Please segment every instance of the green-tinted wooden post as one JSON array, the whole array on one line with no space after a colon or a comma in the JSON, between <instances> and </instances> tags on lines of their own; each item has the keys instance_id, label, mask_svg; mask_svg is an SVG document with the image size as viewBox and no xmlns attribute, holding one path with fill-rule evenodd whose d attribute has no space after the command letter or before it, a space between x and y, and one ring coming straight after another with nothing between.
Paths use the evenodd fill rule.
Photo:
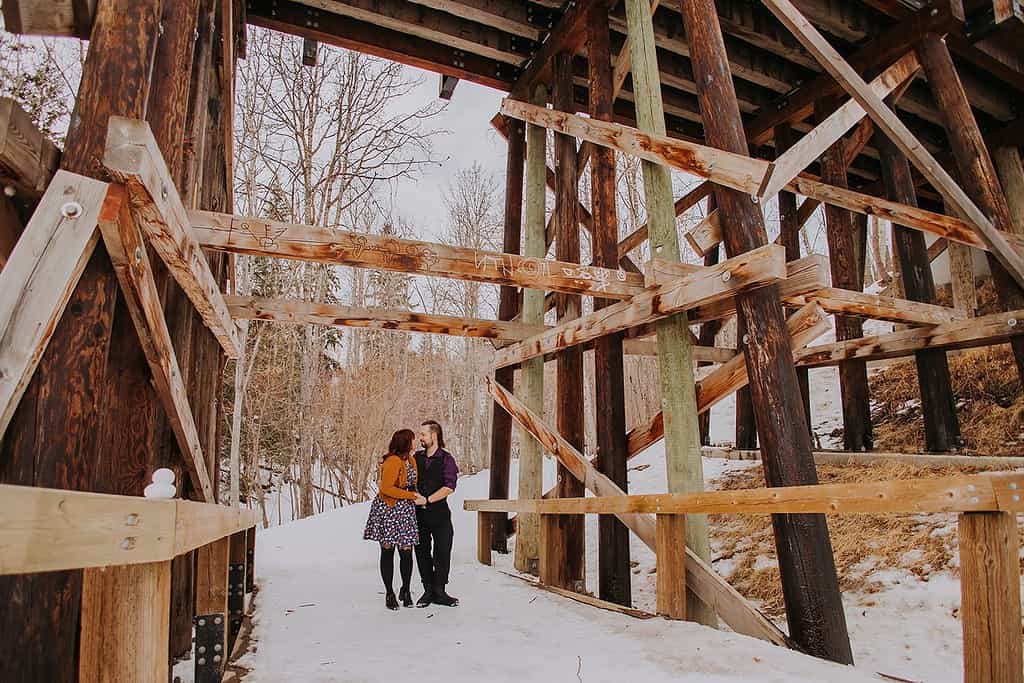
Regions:
<instances>
[{"instance_id":1,"label":"green-tinted wooden post","mask_svg":"<svg viewBox=\"0 0 1024 683\"><path fill-rule=\"evenodd\" d=\"M546 128L528 124L526 135L526 182L525 187L526 203L524 257L544 258L546 251L545 226L546 178ZM526 431L519 427L520 445L518 499L537 499L542 497L542 449L540 443ZM515 566L518 570L537 574L539 551L539 522L537 515L519 513L517 524ZM543 415L543 383L544 361L543 356L522 363L516 393L530 409L539 415ZM544 291L537 289L524 289L521 320L524 324L543 325L544 307ZM532 103L543 106L547 103L547 86L537 85Z\"/></svg>"},{"instance_id":2,"label":"green-tinted wooden post","mask_svg":"<svg viewBox=\"0 0 1024 683\"><path fill-rule=\"evenodd\" d=\"M658 321L656 328L657 334L665 433L668 492L690 492L703 490L703 479L692 353L685 314ZM631 48L633 88L638 128L644 132L665 136L666 131L650 6L648 0L625 0L626 11ZM642 164L648 220L648 239L652 256L671 261L681 261L676 229L671 180L668 168L645 161ZM706 518L702 515L688 515L685 524L687 545L706 562L710 557ZM686 612L688 619L713 626L717 620L713 611L688 590Z\"/></svg>"}]
</instances>

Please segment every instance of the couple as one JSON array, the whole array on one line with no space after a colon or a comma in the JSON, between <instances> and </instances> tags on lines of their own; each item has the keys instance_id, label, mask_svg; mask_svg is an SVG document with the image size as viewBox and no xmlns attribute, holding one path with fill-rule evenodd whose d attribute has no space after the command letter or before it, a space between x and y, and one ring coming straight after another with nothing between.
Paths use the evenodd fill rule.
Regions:
<instances>
[{"instance_id":1,"label":"couple","mask_svg":"<svg viewBox=\"0 0 1024 683\"><path fill-rule=\"evenodd\" d=\"M416 559L425 592L416 603L420 608L433 604L455 607L459 601L446 593L453 538L451 515L446 498L455 490L458 471L454 458L444 447L443 430L438 422L429 420L422 423L418 437L421 448L413 453L415 435L412 430L402 429L394 433L381 465L379 491L371 506L363 537L381 545L380 570L386 591L386 607L397 611L400 599L406 608L413 605L410 589L412 566L412 547L416 546ZM394 554L396 546L399 551L402 586L397 598L393 590Z\"/></svg>"}]
</instances>

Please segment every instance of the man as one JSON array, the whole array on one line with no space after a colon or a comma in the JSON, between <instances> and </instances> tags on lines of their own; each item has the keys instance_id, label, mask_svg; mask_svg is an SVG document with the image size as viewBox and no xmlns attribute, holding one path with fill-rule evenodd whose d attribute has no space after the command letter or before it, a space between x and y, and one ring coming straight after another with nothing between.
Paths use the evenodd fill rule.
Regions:
<instances>
[{"instance_id":1,"label":"man","mask_svg":"<svg viewBox=\"0 0 1024 683\"><path fill-rule=\"evenodd\" d=\"M442 428L438 422L429 420L422 423L419 433L419 440L422 448L415 453L418 476L417 488L420 494L426 498L426 504L416 508L420 542L416 547L416 559L424 589L424 593L417 603L418 608L433 604L455 607L459 600L447 594L445 589L448 579L453 539L453 528L447 498L455 489L459 470L455 460L445 448Z\"/></svg>"}]
</instances>

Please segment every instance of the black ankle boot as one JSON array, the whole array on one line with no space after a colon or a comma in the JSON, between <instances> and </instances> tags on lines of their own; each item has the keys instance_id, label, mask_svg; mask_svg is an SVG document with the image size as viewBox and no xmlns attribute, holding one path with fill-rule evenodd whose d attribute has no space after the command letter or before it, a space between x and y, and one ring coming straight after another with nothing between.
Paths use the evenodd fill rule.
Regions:
<instances>
[{"instance_id":1,"label":"black ankle boot","mask_svg":"<svg viewBox=\"0 0 1024 683\"><path fill-rule=\"evenodd\" d=\"M417 607L427 607L432 603L433 599L433 592L431 588L425 588L424 592L417 602Z\"/></svg>"},{"instance_id":2,"label":"black ankle boot","mask_svg":"<svg viewBox=\"0 0 1024 683\"><path fill-rule=\"evenodd\" d=\"M447 594L444 586L435 586L433 589L432 602L438 605L450 607L454 607L458 606L458 599Z\"/></svg>"},{"instance_id":3,"label":"black ankle boot","mask_svg":"<svg viewBox=\"0 0 1024 683\"><path fill-rule=\"evenodd\" d=\"M399 610L399 605L394 592L389 589L386 594L386 607L390 610Z\"/></svg>"},{"instance_id":4,"label":"black ankle boot","mask_svg":"<svg viewBox=\"0 0 1024 683\"><path fill-rule=\"evenodd\" d=\"M406 586L401 588L398 595L399 599L404 607L408 608L413 607L413 600L412 600L410 588Z\"/></svg>"}]
</instances>

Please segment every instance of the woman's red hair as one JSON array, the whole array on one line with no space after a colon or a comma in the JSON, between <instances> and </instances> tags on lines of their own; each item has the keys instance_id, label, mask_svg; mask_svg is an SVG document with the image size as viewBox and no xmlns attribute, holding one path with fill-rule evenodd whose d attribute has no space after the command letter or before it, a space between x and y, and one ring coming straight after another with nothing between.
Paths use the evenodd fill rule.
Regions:
<instances>
[{"instance_id":1,"label":"woman's red hair","mask_svg":"<svg viewBox=\"0 0 1024 683\"><path fill-rule=\"evenodd\" d=\"M391 438L388 448L388 455L405 456L412 450L415 435L413 431L409 429L402 429L395 432Z\"/></svg>"}]
</instances>

